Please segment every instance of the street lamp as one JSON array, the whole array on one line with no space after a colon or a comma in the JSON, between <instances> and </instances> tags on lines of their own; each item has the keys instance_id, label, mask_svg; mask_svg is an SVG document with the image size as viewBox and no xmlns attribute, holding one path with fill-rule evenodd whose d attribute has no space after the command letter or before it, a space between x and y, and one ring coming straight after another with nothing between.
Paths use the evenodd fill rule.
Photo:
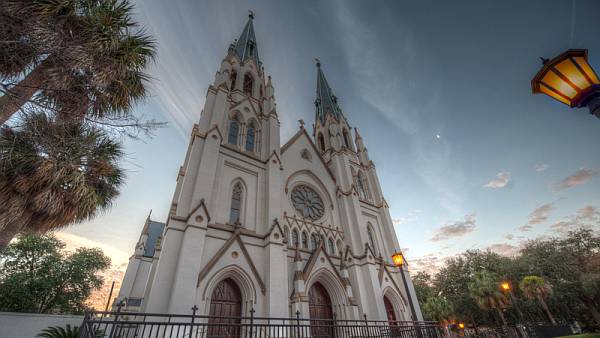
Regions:
<instances>
[{"instance_id":1,"label":"street lamp","mask_svg":"<svg viewBox=\"0 0 600 338\"><path fill-rule=\"evenodd\" d=\"M600 81L597 75L589 64L587 56L588 51L585 49L571 49L550 60L542 58L543 64L542 68L531 81L533 94L543 93L568 106L581 108L587 106L590 112L600 118Z\"/></svg>"},{"instance_id":2,"label":"street lamp","mask_svg":"<svg viewBox=\"0 0 600 338\"><path fill-rule=\"evenodd\" d=\"M396 252L392 255L392 259L396 267L400 268L400 274L402 278L411 310L413 320L417 321L418 320L411 295L410 294L408 286L404 272L405 260L403 255L402 252Z\"/></svg>"},{"instance_id":3,"label":"street lamp","mask_svg":"<svg viewBox=\"0 0 600 338\"><path fill-rule=\"evenodd\" d=\"M519 308L515 298L512 292L511 284L507 281L503 281L500 285L501 290L509 295L510 300L517 312L519 316L520 321L523 322L523 315ZM517 327L517 333L519 337L522 337L520 330Z\"/></svg>"}]
</instances>

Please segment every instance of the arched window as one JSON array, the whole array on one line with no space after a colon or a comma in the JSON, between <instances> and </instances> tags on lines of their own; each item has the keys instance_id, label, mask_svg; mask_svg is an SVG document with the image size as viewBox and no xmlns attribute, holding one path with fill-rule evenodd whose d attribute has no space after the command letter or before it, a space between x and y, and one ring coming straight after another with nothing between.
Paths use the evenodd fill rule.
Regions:
<instances>
[{"instance_id":1,"label":"arched window","mask_svg":"<svg viewBox=\"0 0 600 338\"><path fill-rule=\"evenodd\" d=\"M231 73L230 77L230 81L231 85L230 89L232 92L235 88L237 77L237 73L234 69Z\"/></svg>"},{"instance_id":2,"label":"arched window","mask_svg":"<svg viewBox=\"0 0 600 338\"><path fill-rule=\"evenodd\" d=\"M370 196L368 188L368 183L365 176L362 171L358 171L357 181L359 193L362 199L369 200Z\"/></svg>"},{"instance_id":3,"label":"arched window","mask_svg":"<svg viewBox=\"0 0 600 338\"><path fill-rule=\"evenodd\" d=\"M248 151L253 152L255 147L255 139L256 129L254 121L251 121L247 128L246 139L245 150Z\"/></svg>"},{"instance_id":4,"label":"arched window","mask_svg":"<svg viewBox=\"0 0 600 338\"><path fill-rule=\"evenodd\" d=\"M289 233L289 229L286 225L284 228L284 239L288 242L288 246L290 242Z\"/></svg>"},{"instance_id":5,"label":"arched window","mask_svg":"<svg viewBox=\"0 0 600 338\"><path fill-rule=\"evenodd\" d=\"M316 250L318 244L318 240L316 235L315 234L311 234L311 250Z\"/></svg>"},{"instance_id":6,"label":"arched window","mask_svg":"<svg viewBox=\"0 0 600 338\"><path fill-rule=\"evenodd\" d=\"M350 148L350 141L349 137L348 132L345 128L343 131L343 135L344 143L347 148Z\"/></svg>"},{"instance_id":7,"label":"arched window","mask_svg":"<svg viewBox=\"0 0 600 338\"><path fill-rule=\"evenodd\" d=\"M368 223L367 226L367 233L368 237L369 245L375 254L377 254L377 246L376 248L374 237L371 223Z\"/></svg>"},{"instance_id":8,"label":"arched window","mask_svg":"<svg viewBox=\"0 0 600 338\"><path fill-rule=\"evenodd\" d=\"M325 143L324 138L322 133L319 133L318 136L318 141L319 147L322 153L323 152L325 151Z\"/></svg>"},{"instance_id":9,"label":"arched window","mask_svg":"<svg viewBox=\"0 0 600 338\"><path fill-rule=\"evenodd\" d=\"M343 249L344 251L343 242L339 239L338 238L337 245L338 253L341 257L343 254Z\"/></svg>"},{"instance_id":10,"label":"arched window","mask_svg":"<svg viewBox=\"0 0 600 338\"><path fill-rule=\"evenodd\" d=\"M302 232L302 246L305 250L306 249L308 248L308 237L306 232Z\"/></svg>"},{"instance_id":11,"label":"arched window","mask_svg":"<svg viewBox=\"0 0 600 338\"><path fill-rule=\"evenodd\" d=\"M243 88L243 92L248 95L252 95L253 89L253 80L252 76L248 73L244 76Z\"/></svg>"},{"instance_id":12,"label":"arched window","mask_svg":"<svg viewBox=\"0 0 600 338\"><path fill-rule=\"evenodd\" d=\"M335 246L333 240L330 238L329 237L328 244L328 250L330 255L337 255L335 251Z\"/></svg>"},{"instance_id":13,"label":"arched window","mask_svg":"<svg viewBox=\"0 0 600 338\"><path fill-rule=\"evenodd\" d=\"M228 143L230 144L237 145L238 141L239 132L239 128L240 124L239 118L236 114L230 121L228 137Z\"/></svg>"},{"instance_id":14,"label":"arched window","mask_svg":"<svg viewBox=\"0 0 600 338\"><path fill-rule=\"evenodd\" d=\"M240 217L241 213L242 203L243 188L241 183L237 182L233 187L232 192L231 199L230 216L229 221L231 224L240 222Z\"/></svg>"},{"instance_id":15,"label":"arched window","mask_svg":"<svg viewBox=\"0 0 600 338\"><path fill-rule=\"evenodd\" d=\"M293 229L292 232L292 243L293 247L298 247L299 243L299 238L297 229Z\"/></svg>"}]
</instances>

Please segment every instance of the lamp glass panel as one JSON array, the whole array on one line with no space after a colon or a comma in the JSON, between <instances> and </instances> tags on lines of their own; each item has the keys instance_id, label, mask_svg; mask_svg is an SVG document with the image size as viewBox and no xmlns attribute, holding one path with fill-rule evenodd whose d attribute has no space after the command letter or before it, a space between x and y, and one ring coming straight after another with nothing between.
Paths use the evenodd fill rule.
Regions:
<instances>
[{"instance_id":1,"label":"lamp glass panel","mask_svg":"<svg viewBox=\"0 0 600 338\"><path fill-rule=\"evenodd\" d=\"M571 86L560 78L557 74L550 70L542 77L542 82L553 88L564 95L572 99L574 97L577 95L577 91Z\"/></svg>"},{"instance_id":2,"label":"lamp glass panel","mask_svg":"<svg viewBox=\"0 0 600 338\"><path fill-rule=\"evenodd\" d=\"M540 92L541 92L552 97L553 98L565 104L570 106L572 102L559 95L554 92L543 85L540 85Z\"/></svg>"},{"instance_id":3,"label":"lamp glass panel","mask_svg":"<svg viewBox=\"0 0 600 338\"><path fill-rule=\"evenodd\" d=\"M584 75L573 63L570 59L566 59L561 62L554 67L580 89L584 89L592 85L587 79Z\"/></svg>"},{"instance_id":4,"label":"lamp glass panel","mask_svg":"<svg viewBox=\"0 0 600 338\"><path fill-rule=\"evenodd\" d=\"M600 84L600 79L599 81L598 77L588 63L583 57L574 57L574 59L583 70L593 82L595 84Z\"/></svg>"}]
</instances>

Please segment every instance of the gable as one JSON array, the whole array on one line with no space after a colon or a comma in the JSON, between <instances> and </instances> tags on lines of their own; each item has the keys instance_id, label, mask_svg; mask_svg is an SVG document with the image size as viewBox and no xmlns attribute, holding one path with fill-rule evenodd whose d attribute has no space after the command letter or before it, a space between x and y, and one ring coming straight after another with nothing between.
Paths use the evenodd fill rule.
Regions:
<instances>
[{"instance_id":1,"label":"gable","mask_svg":"<svg viewBox=\"0 0 600 338\"><path fill-rule=\"evenodd\" d=\"M323 181L328 180L334 184L336 180L335 177L323 160L321 155L307 133L305 128L301 128L285 145L281 147L281 157L284 166L292 172L286 173L289 175L294 172L301 169L308 170L312 172ZM306 158L305 154L309 154L308 158Z\"/></svg>"}]
</instances>

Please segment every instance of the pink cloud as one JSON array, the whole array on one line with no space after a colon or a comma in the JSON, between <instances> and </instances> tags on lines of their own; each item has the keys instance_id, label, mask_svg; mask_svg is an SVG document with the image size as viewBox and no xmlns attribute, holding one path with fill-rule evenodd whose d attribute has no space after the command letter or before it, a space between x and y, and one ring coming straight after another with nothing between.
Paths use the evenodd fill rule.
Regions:
<instances>
[{"instance_id":1,"label":"pink cloud","mask_svg":"<svg viewBox=\"0 0 600 338\"><path fill-rule=\"evenodd\" d=\"M554 190L558 191L562 190L587 183L589 180L598 174L598 172L593 170L582 168L573 174L554 184Z\"/></svg>"},{"instance_id":2,"label":"pink cloud","mask_svg":"<svg viewBox=\"0 0 600 338\"><path fill-rule=\"evenodd\" d=\"M465 216L464 220L455 222L449 223L437 229L436 230L434 235L431 239L431 241L435 242L450 239L448 238L460 237L465 235L474 231L476 227L476 218L475 214L470 214Z\"/></svg>"}]
</instances>

